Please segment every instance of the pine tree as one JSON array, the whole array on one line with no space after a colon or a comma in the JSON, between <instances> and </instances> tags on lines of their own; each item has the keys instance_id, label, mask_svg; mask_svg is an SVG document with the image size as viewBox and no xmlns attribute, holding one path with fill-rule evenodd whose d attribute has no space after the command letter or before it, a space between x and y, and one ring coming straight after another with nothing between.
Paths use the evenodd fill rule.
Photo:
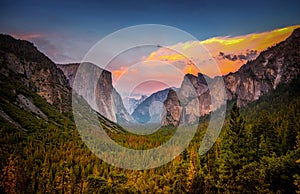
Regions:
<instances>
[{"instance_id":1,"label":"pine tree","mask_svg":"<svg viewBox=\"0 0 300 194\"><path fill-rule=\"evenodd\" d=\"M293 176L294 180L294 185L297 187L296 194L300 194L300 176L297 174L296 174Z\"/></svg>"},{"instance_id":2,"label":"pine tree","mask_svg":"<svg viewBox=\"0 0 300 194\"><path fill-rule=\"evenodd\" d=\"M194 180L194 179L196 172L196 154L193 148L192 150L191 148L190 159L188 171L187 184L187 192L190 192L192 188Z\"/></svg>"},{"instance_id":3,"label":"pine tree","mask_svg":"<svg viewBox=\"0 0 300 194\"><path fill-rule=\"evenodd\" d=\"M55 180L56 184L56 190L63 194L67 194L71 193L72 188L71 183L70 171L69 167L68 167L66 162L64 160L61 165L59 170L56 174Z\"/></svg>"},{"instance_id":4,"label":"pine tree","mask_svg":"<svg viewBox=\"0 0 300 194\"><path fill-rule=\"evenodd\" d=\"M104 178L91 175L86 179L88 180L87 193L109 193L109 190L107 188L108 183L107 182Z\"/></svg>"},{"instance_id":5,"label":"pine tree","mask_svg":"<svg viewBox=\"0 0 300 194\"><path fill-rule=\"evenodd\" d=\"M243 168L238 171L237 180L240 193L258 193L256 194L262 193L262 194L266 193L270 193L269 188L268 190L269 185L265 182L265 169L257 162L252 162L248 164L243 166Z\"/></svg>"},{"instance_id":6,"label":"pine tree","mask_svg":"<svg viewBox=\"0 0 300 194\"><path fill-rule=\"evenodd\" d=\"M238 106L235 103L232 108L230 113L229 124L224 134L222 142L221 149L219 164L219 179L218 184L219 192L224 193L240 193L241 191L237 179L238 173L248 161L249 153L247 142L247 134L245 128L245 122L241 114Z\"/></svg>"},{"instance_id":7,"label":"pine tree","mask_svg":"<svg viewBox=\"0 0 300 194\"><path fill-rule=\"evenodd\" d=\"M277 137L278 135L275 130L272 121L271 123L270 115L265 111L263 111L260 115L258 120L252 128L251 133L251 147L253 151L253 157L255 161L258 161L262 155L261 154L261 144L265 144L265 152L266 156L270 156L273 152L278 152L279 145L278 144Z\"/></svg>"},{"instance_id":8,"label":"pine tree","mask_svg":"<svg viewBox=\"0 0 300 194\"><path fill-rule=\"evenodd\" d=\"M288 112L287 116L284 122L286 123L285 129L283 137L282 145L283 149L283 153L285 153L289 150L292 150L296 148L297 138L298 133L299 129L299 119L297 119L296 115L292 113L292 109L291 112Z\"/></svg>"},{"instance_id":9,"label":"pine tree","mask_svg":"<svg viewBox=\"0 0 300 194\"><path fill-rule=\"evenodd\" d=\"M257 156L258 159L262 158L264 156L270 156L270 150L268 146L269 139L266 139L263 134L262 136L261 134L260 139Z\"/></svg>"},{"instance_id":10,"label":"pine tree","mask_svg":"<svg viewBox=\"0 0 300 194\"><path fill-rule=\"evenodd\" d=\"M41 167L41 172L39 180L39 189L42 193L46 193L48 190L48 192L51 191L51 184L49 184L50 182L49 165L50 166L47 156L46 156L44 160L44 162Z\"/></svg>"}]
</instances>

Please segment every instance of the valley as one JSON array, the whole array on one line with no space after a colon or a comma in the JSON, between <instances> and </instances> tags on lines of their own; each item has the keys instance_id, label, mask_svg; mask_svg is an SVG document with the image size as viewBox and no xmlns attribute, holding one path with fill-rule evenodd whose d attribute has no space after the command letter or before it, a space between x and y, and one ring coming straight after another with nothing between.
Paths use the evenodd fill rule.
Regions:
<instances>
[{"instance_id":1,"label":"valley","mask_svg":"<svg viewBox=\"0 0 300 194\"><path fill-rule=\"evenodd\" d=\"M185 74L180 88L170 88L145 96L129 105L113 86L111 72L101 69L90 63L56 64L30 42L16 39L8 35L0 35L0 141L1 145L0 156L0 193L248 193L295 193L300 191L300 168L299 164L300 152L299 144L300 140L300 89L300 30L298 27L287 39L260 53L257 58L249 61L237 71L223 76L211 78L203 74ZM95 147L107 143L102 140L103 131L94 131L90 126L97 123L112 140L121 146L136 150L156 149L165 144L173 137L179 126L184 126L182 133L187 135L191 132L190 125L196 126L195 134L186 149L171 161L159 167L141 170L130 170L117 167L99 159L86 142L95 140ZM209 151L202 155L198 154L200 144L205 136L211 113L218 110L222 106L226 106L226 118L220 135ZM145 135L134 134L124 128L136 123L153 125L159 124L156 132ZM86 134L77 128L78 118L89 121ZM166 155L182 148L174 143L161 154ZM224 82L225 103L218 83L221 78ZM119 162L130 161L130 156L118 157ZM72 111L72 106L80 105L80 112ZM107 157L114 158L117 151L112 150ZM142 156L138 160L147 164L147 159ZM216 102L217 107L211 107L212 101ZM158 155L156 161L161 159Z\"/></svg>"}]
</instances>

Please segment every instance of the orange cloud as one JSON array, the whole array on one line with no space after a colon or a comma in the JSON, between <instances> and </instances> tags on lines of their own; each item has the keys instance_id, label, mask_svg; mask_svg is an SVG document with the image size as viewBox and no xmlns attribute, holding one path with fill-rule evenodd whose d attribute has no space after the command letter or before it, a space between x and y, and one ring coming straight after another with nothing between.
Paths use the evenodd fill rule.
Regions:
<instances>
[{"instance_id":1,"label":"orange cloud","mask_svg":"<svg viewBox=\"0 0 300 194\"><path fill-rule=\"evenodd\" d=\"M122 66L118 69L114 70L112 70L113 78L112 76L113 82L115 82L122 76L132 76L137 73L138 73L138 70L135 68L134 67L132 68Z\"/></svg>"},{"instance_id":2,"label":"orange cloud","mask_svg":"<svg viewBox=\"0 0 300 194\"><path fill-rule=\"evenodd\" d=\"M124 74L128 71L128 67L125 67L121 66L120 69L114 70L112 72L113 75L113 79L114 81L119 79L120 76Z\"/></svg>"},{"instance_id":3,"label":"orange cloud","mask_svg":"<svg viewBox=\"0 0 300 194\"><path fill-rule=\"evenodd\" d=\"M171 62L173 61L184 60L187 58L181 54L176 53L163 55L156 55L156 53L154 52L147 58L146 59L147 61L154 60L170 61Z\"/></svg>"},{"instance_id":4,"label":"orange cloud","mask_svg":"<svg viewBox=\"0 0 300 194\"><path fill-rule=\"evenodd\" d=\"M203 46L208 50L212 57L216 62L222 74L226 74L230 72L235 72L244 64L249 60L255 59L260 52L286 39L291 34L293 30L300 27L300 25L277 29L272 31L258 33L254 33L240 36L230 37L231 36L223 37L215 37L202 41L194 41L182 43L179 43L168 48L161 48L156 51L151 53L145 60L159 60L167 62L174 63L180 61L184 62L186 65L181 67L181 70L185 73L190 73L197 74L200 70L196 67L190 64L190 60L185 56L193 56L193 61L197 62L197 64L201 64L205 61L211 60L208 55L200 55L199 50L203 50ZM202 73L206 73L210 76L218 75L214 72L207 69ZM172 51L172 48L183 52L185 55Z\"/></svg>"},{"instance_id":5,"label":"orange cloud","mask_svg":"<svg viewBox=\"0 0 300 194\"><path fill-rule=\"evenodd\" d=\"M195 74L197 71L197 74L200 70L196 65L191 62L187 62L189 63L184 67L182 71L183 71L184 74Z\"/></svg>"}]
</instances>

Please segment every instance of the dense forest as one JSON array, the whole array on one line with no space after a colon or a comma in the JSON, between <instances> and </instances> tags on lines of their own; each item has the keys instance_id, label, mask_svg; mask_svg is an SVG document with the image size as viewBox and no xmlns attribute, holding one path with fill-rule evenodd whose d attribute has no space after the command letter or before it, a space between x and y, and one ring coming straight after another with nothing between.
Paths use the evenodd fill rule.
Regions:
<instances>
[{"instance_id":1,"label":"dense forest","mask_svg":"<svg viewBox=\"0 0 300 194\"><path fill-rule=\"evenodd\" d=\"M85 145L77 131L71 113L62 114L53 106L49 104L42 98L17 81L9 78L0 78L0 106L8 115L16 120L22 127L17 127L1 117L0 122L0 173L0 193L300 193L300 129L300 96L298 88L300 80L296 79L288 85L280 85L277 89L245 107L239 108L234 101L228 102L228 112L225 124L219 137L210 151L200 157L198 150L207 126L207 122L204 117L199 125L198 130L188 148L171 162L158 168L138 171L122 169L109 165L94 155ZM147 149L159 146L172 136L174 129L166 127L151 135L141 136L125 133L121 133L116 130L112 132L108 131L111 138L125 146L137 149ZM16 94L22 94L32 100L46 115L48 119L43 119L15 104Z\"/></svg>"}]
</instances>

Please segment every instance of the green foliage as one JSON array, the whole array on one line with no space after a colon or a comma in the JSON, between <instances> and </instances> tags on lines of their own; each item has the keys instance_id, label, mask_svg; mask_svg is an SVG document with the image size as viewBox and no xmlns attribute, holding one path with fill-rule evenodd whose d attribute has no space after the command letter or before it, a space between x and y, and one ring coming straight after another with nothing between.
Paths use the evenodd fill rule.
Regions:
<instances>
[{"instance_id":1,"label":"green foliage","mask_svg":"<svg viewBox=\"0 0 300 194\"><path fill-rule=\"evenodd\" d=\"M280 97L276 91L267 98L273 99L270 104L263 98L248 107L240 109L233 103L222 133L212 148L204 156L199 156L197 152L207 126L207 119L203 119L194 138L187 149L179 156L167 164L155 169L136 171L121 169L108 164L96 157L85 145L77 131L73 120L70 115L60 113L56 108L15 80L0 78L0 106L3 111L28 131L22 131L0 116L0 193L141 193L294 193L299 190L299 163L295 163L300 157L300 136L299 132L300 104L300 96L290 98L290 94L282 92L284 100L280 102ZM151 135L142 136L126 133L116 125L100 119L100 121L110 137L123 146L136 149L148 149L160 146L171 138L176 128L163 128ZM18 106L15 100L17 94L22 94L32 101L37 107L47 115L48 120L43 119L36 115ZM279 86L280 91L287 91L283 86ZM274 107L274 102L279 103L278 107Z\"/></svg>"},{"instance_id":2,"label":"green foliage","mask_svg":"<svg viewBox=\"0 0 300 194\"><path fill-rule=\"evenodd\" d=\"M219 191L227 193L239 193L243 190L241 189L239 179L243 180L239 175L244 166L248 165L249 157L249 145L247 142L248 137L245 128L245 123L244 119L240 113L240 111L236 104L233 104L230 114L229 123L228 127L225 132L223 137L223 141L221 147L221 152L219 162L219 176L218 185Z\"/></svg>"}]
</instances>

